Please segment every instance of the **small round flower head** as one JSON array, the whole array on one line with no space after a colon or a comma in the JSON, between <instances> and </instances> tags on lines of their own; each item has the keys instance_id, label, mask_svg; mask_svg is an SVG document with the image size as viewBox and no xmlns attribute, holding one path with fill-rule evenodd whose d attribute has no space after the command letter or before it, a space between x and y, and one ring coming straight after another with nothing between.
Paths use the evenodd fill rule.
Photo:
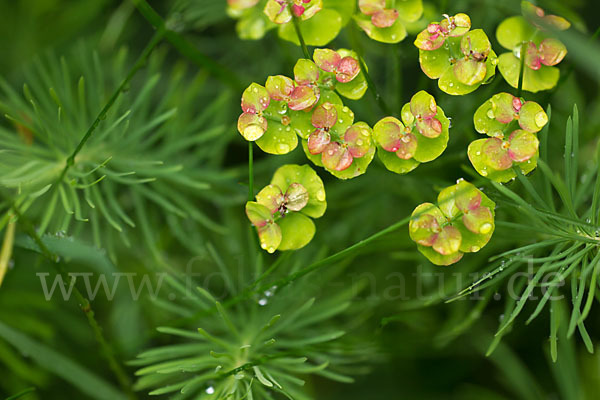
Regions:
<instances>
[{"instance_id":1,"label":"small round flower head","mask_svg":"<svg viewBox=\"0 0 600 400\"><path fill-rule=\"evenodd\" d=\"M454 16L445 16L446 18L440 22L434 22L429 24L426 29L425 29L418 34L414 42L415 46L420 49L426 51L431 51L440 48L448 37L460 37L469 31L471 27L471 22L469 16L460 12Z\"/></svg>"},{"instance_id":2,"label":"small round flower head","mask_svg":"<svg viewBox=\"0 0 600 400\"><path fill-rule=\"evenodd\" d=\"M439 265L450 265L460 260L464 253L478 251L487 244L493 233L494 227L494 212L495 204L472 184L460 179L456 184L445 189L440 192L437 205L430 203L421 204L413 211L411 220L409 224L409 234L412 240L418 244L419 251L423 254L433 263Z\"/></svg>"},{"instance_id":3,"label":"small round flower head","mask_svg":"<svg viewBox=\"0 0 600 400\"><path fill-rule=\"evenodd\" d=\"M262 189L256 196L256 201L249 201L246 205L246 213L250 221L256 228L262 248L271 253L277 250L289 250L301 248L310 242L315 232L315 226L310 218L318 218L324 214L326 208L325 193L323 183L316 173L309 166L285 165L277 170L270 184Z\"/></svg>"},{"instance_id":4,"label":"small round flower head","mask_svg":"<svg viewBox=\"0 0 600 400\"><path fill-rule=\"evenodd\" d=\"M364 122L353 123L354 114L345 106L326 102L316 107L312 113L311 124L315 129L302 144L308 158L316 164L324 167L335 176L342 179L352 178L365 172L375 153L375 146L371 138L373 130Z\"/></svg>"},{"instance_id":5,"label":"small round flower head","mask_svg":"<svg viewBox=\"0 0 600 400\"><path fill-rule=\"evenodd\" d=\"M476 140L469 145L468 154L470 160L474 167L481 175L500 182L504 182L513 178L517 175L511 168L515 165L519 166L523 173L527 173L534 169L537 163L537 158L539 142L535 134L524 130L519 129L512 132L506 140L500 138L494 137Z\"/></svg>"},{"instance_id":6,"label":"small round flower head","mask_svg":"<svg viewBox=\"0 0 600 400\"><path fill-rule=\"evenodd\" d=\"M480 106L474 114L474 121L475 129L480 133L503 139L505 130L507 129L509 124L516 120L521 129L530 132L535 133L539 131L547 124L548 120L547 115L538 103L530 101L525 101L508 93L502 92L495 95Z\"/></svg>"},{"instance_id":7,"label":"small round flower head","mask_svg":"<svg viewBox=\"0 0 600 400\"><path fill-rule=\"evenodd\" d=\"M424 91L420 91L413 96L410 103L405 104L401 112L402 122L393 117L385 117L374 126L374 139L379 149L378 154L385 166L391 171L402 174L409 172L415 168L421 163L431 161L438 157L446 148L449 136L449 120L445 116L442 109L437 105L433 96Z\"/></svg>"},{"instance_id":8,"label":"small round flower head","mask_svg":"<svg viewBox=\"0 0 600 400\"><path fill-rule=\"evenodd\" d=\"M414 43L419 49L419 59L421 68L426 75L433 79L438 79L438 85L441 90L452 95L463 95L474 91L481 85L490 81L494 74L497 61L496 55L492 49L489 39L482 29L469 30L471 26L469 17L464 14L458 14L453 17L448 17L440 22L432 23L418 35Z\"/></svg>"},{"instance_id":9,"label":"small round flower head","mask_svg":"<svg viewBox=\"0 0 600 400\"><path fill-rule=\"evenodd\" d=\"M518 84L520 69L520 58L524 57L525 68L523 76L523 89L532 92L551 89L557 84L559 77L559 70L553 67L561 62L567 54L566 46L560 41L552 36L552 30L561 30L568 29L570 25L564 18L552 15L546 15L542 9L524 1L522 5L523 16L513 16L503 21L497 28L496 35L499 43L510 52L499 55L498 64L499 69L506 81L512 86L516 88Z\"/></svg>"},{"instance_id":10,"label":"small round flower head","mask_svg":"<svg viewBox=\"0 0 600 400\"><path fill-rule=\"evenodd\" d=\"M404 39L407 35L406 24L415 22L423 15L423 9L422 0L406 0L394 2L390 2L385 0L360 0L358 2L360 13L355 15L355 20L357 24L371 39L386 43L397 43Z\"/></svg>"}]
</instances>

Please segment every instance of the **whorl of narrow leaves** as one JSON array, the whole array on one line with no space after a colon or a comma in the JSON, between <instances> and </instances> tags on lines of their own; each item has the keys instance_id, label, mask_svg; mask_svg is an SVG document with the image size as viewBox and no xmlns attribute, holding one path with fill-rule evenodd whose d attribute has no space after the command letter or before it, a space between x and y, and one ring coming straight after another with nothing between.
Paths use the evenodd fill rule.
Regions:
<instances>
[{"instance_id":1,"label":"whorl of narrow leaves","mask_svg":"<svg viewBox=\"0 0 600 400\"><path fill-rule=\"evenodd\" d=\"M424 203L415 208L409 226L409 232L411 239L417 243L419 251L433 263L437 265L449 265L457 262L463 257L464 253L477 252L489 242L494 230L495 203L472 184L460 179L457 184L444 189L439 193L437 206L431 203Z\"/></svg>"},{"instance_id":2,"label":"whorl of narrow leaves","mask_svg":"<svg viewBox=\"0 0 600 400\"><path fill-rule=\"evenodd\" d=\"M561 17L553 15L546 15L544 11L528 2L522 1L522 16L513 16L503 21L497 28L496 35L498 42L509 51L500 55L498 59L498 67L505 80L512 86L517 88L519 78L521 57L524 57L523 89L532 92L552 89L557 84L560 74L559 69L554 66L560 63L567 54L566 46L552 35L548 28L556 30L565 30L570 27L570 23Z\"/></svg>"},{"instance_id":3,"label":"whorl of narrow leaves","mask_svg":"<svg viewBox=\"0 0 600 400\"><path fill-rule=\"evenodd\" d=\"M255 141L262 150L271 154L285 154L295 149L298 143L297 135L304 139L314 132L313 114L322 104L333 104L341 106L339 127L354 118L352 113L342 102L337 93L351 99L360 99L367 90L367 84L359 64L357 55L353 51L342 49L336 51L328 49L315 49L314 60L299 59L294 68L294 79L281 75L268 77L264 87L253 82L243 93L241 107L243 112L238 121L238 131L247 141ZM343 136L345 131L338 133Z\"/></svg>"},{"instance_id":4,"label":"whorl of narrow leaves","mask_svg":"<svg viewBox=\"0 0 600 400\"><path fill-rule=\"evenodd\" d=\"M505 182L516 177L516 172L511 168L516 165L524 175L536 168L537 164L539 141L536 135L548 122L548 117L539 104L516 97L506 93L498 93L479 107L474 116L475 129L480 133L487 134L490 138L476 140L469 145L468 156L475 169L483 176L499 182Z\"/></svg>"},{"instance_id":5,"label":"whorl of narrow leaves","mask_svg":"<svg viewBox=\"0 0 600 400\"><path fill-rule=\"evenodd\" d=\"M256 227L262 248L270 253L280 250L294 250L306 246L312 239L315 233L315 225L310 218L319 218L324 214L327 205L323 183L317 174L309 166L289 165L284 165L276 171L270 184L261 190L256 196L256 201L250 201L246 203L246 214L251 223Z\"/></svg>"},{"instance_id":6,"label":"whorl of narrow leaves","mask_svg":"<svg viewBox=\"0 0 600 400\"><path fill-rule=\"evenodd\" d=\"M87 227L96 245L101 246L114 256L117 248L130 243L127 233L136 228L140 219L154 218L157 210L162 219L168 214L181 217L221 232L222 228L198 209L199 198L210 186L201 166L209 163L215 152L207 150L191 154L186 151L197 143L208 144L210 149L223 130L223 114L218 111L227 98L222 95L201 113L188 101L177 109L173 108L174 102L199 96L200 85L188 79L186 70L180 65L161 77L158 72L163 66L161 52L149 58L142 87L121 95L110 111L98 124L92 135L63 176L66 161L76 148L110 95L110 91L116 89L130 61L124 49L102 61L88 46L82 44L62 60L53 55L37 61L35 69L25 69L26 82L21 94L0 79L0 103L9 122L0 127L0 145L5 151L0 159L0 188L26 212L35 224L39 233L85 231ZM154 97L161 82L167 82L170 91L162 94L162 102L156 102ZM229 184L226 179L211 175L222 189ZM213 186L211 196L221 199L225 197L219 188ZM133 207L132 201L140 203L141 207ZM180 225L174 217L172 227Z\"/></svg>"},{"instance_id":7,"label":"whorl of narrow leaves","mask_svg":"<svg viewBox=\"0 0 600 400\"><path fill-rule=\"evenodd\" d=\"M356 346L345 337L345 333L339 322L331 323L332 319L346 314L357 289L332 291L320 294L317 300L312 296L314 285L300 285L296 288L288 287L280 294L278 286L272 286L257 298L235 308L229 308L217 302L209 291L203 288L188 290L184 298L175 304L170 300L157 302L157 307L168 304L164 310L172 314L173 306L186 315L192 315L200 310L215 312L194 322L194 330L165 327L156 328L160 333L171 336L171 344L150 349L141 353L130 364L138 368L135 389L178 399L227 399L236 400L280 398L283 393L287 398L306 399L303 380L314 374L340 382L353 382L349 374L358 373L354 365L359 365L369 351L368 346ZM171 290L178 293L185 289L186 282L170 276L164 280ZM234 280L238 273L225 269L228 279Z\"/></svg>"},{"instance_id":8,"label":"whorl of narrow leaves","mask_svg":"<svg viewBox=\"0 0 600 400\"><path fill-rule=\"evenodd\" d=\"M385 43L397 43L403 40L407 35L406 24L417 22L423 13L423 7L422 0L407 0L401 1L379 0L358 0L359 12L354 17L357 24L371 39Z\"/></svg>"},{"instance_id":9,"label":"whorl of narrow leaves","mask_svg":"<svg viewBox=\"0 0 600 400\"><path fill-rule=\"evenodd\" d=\"M438 79L438 85L441 90L452 95L463 95L473 92L481 85L489 82L495 74L497 57L485 32L480 29L470 30L471 26L470 18L465 14L458 14L452 17L448 16L440 22L430 23L417 37L414 43L419 50L419 59L421 68L426 75L433 79Z\"/></svg>"},{"instance_id":10,"label":"whorl of narrow leaves","mask_svg":"<svg viewBox=\"0 0 600 400\"><path fill-rule=\"evenodd\" d=\"M421 163L432 161L441 155L446 148L449 138L449 128L450 122L441 108L437 105L433 96L424 91L420 91L413 96L410 103L405 104L401 112L402 122L393 117L385 117L374 125L374 138L377 145L379 157L388 170L401 174L405 174L413 170Z\"/></svg>"}]
</instances>

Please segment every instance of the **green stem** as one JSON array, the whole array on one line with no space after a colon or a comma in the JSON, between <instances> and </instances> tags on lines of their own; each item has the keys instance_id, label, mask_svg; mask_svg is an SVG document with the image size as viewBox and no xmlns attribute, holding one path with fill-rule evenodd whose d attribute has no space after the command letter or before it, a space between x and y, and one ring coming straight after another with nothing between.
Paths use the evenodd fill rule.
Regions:
<instances>
[{"instance_id":1,"label":"green stem","mask_svg":"<svg viewBox=\"0 0 600 400\"><path fill-rule=\"evenodd\" d=\"M77 287L73 285L73 291L80 308L85 314L89 323L102 350L104 356L121 387L127 394L130 399L136 399L137 397L131 387L131 383L128 375L116 358L115 353L112 348L103 335L102 329L96 319L95 314L88 299L82 293ZM22 224L26 232L37 245L42 255L52 263L58 273L64 281L67 281L68 274L60 260L59 256L51 251L42 240L36 231L33 225L20 211L14 202L12 208L14 213Z\"/></svg>"},{"instance_id":2,"label":"green stem","mask_svg":"<svg viewBox=\"0 0 600 400\"><path fill-rule=\"evenodd\" d=\"M525 62L526 41L521 44L520 56L520 60L519 75L518 82L517 97L521 98L522 92L523 79Z\"/></svg>"},{"instance_id":3,"label":"green stem","mask_svg":"<svg viewBox=\"0 0 600 400\"><path fill-rule=\"evenodd\" d=\"M100 112L75 149L67 159L66 164L56 182L55 187L64 179L68 171L75 163L75 158L85 145L92 135L100 123L105 117L119 96L125 89L133 77L145 64L148 57L161 40L164 34L164 30L159 29L154 35L128 74L108 101Z\"/></svg>"},{"instance_id":4,"label":"green stem","mask_svg":"<svg viewBox=\"0 0 600 400\"><path fill-rule=\"evenodd\" d=\"M397 230L407 224L413 217L409 216L394 224L340 251L321 260L315 262L296 272L274 282L264 284L255 289L245 290L239 295L223 303L224 307L230 307L243 301L256 294L261 293L275 285L279 289L288 285L298 279L316 270L334 263L347 257L376 240L384 236ZM252 288L254 284L249 287Z\"/></svg>"},{"instance_id":5,"label":"green stem","mask_svg":"<svg viewBox=\"0 0 600 400\"><path fill-rule=\"evenodd\" d=\"M228 308L248 299L255 295L275 286L279 289L288 285L300 278L314 271L327 266L333 263L351 255L358 250L366 246L376 240L408 224L411 219L416 216L412 215L360 241L330 256L315 262L300 270L294 273L274 282L267 283L257 287L258 283L274 270L276 266L279 266L279 258L273 265L273 266L254 282L248 286L238 295L222 303L223 307ZM172 322L171 326L183 326L204 316L214 314L217 310L215 306L211 308L201 311L188 318L181 319L176 322ZM279 257L283 262L283 256Z\"/></svg>"},{"instance_id":6,"label":"green stem","mask_svg":"<svg viewBox=\"0 0 600 400\"><path fill-rule=\"evenodd\" d=\"M364 53L362 47L360 44L360 39L358 33L357 28L351 30L352 34L351 37L352 41L352 45L357 53L360 66L361 70L363 73L369 89L378 105L385 115L391 116L392 114L391 109L387 105L377 90L375 85L368 72L366 65L364 61Z\"/></svg>"},{"instance_id":7,"label":"green stem","mask_svg":"<svg viewBox=\"0 0 600 400\"><path fill-rule=\"evenodd\" d=\"M381 96L369 74L365 63L363 57L360 55L358 56L361 69L365 77L368 87L370 91L373 95L375 100L384 114L389 116L392 115L391 109L387 105Z\"/></svg>"},{"instance_id":8,"label":"green stem","mask_svg":"<svg viewBox=\"0 0 600 400\"><path fill-rule=\"evenodd\" d=\"M301 32L299 21L297 17L293 16L292 20L293 20L294 27L299 41L305 58L307 59L311 59L309 52ZM291 8L290 11L291 13Z\"/></svg>"},{"instance_id":9,"label":"green stem","mask_svg":"<svg viewBox=\"0 0 600 400\"><path fill-rule=\"evenodd\" d=\"M163 31L165 37L175 48L180 53L202 68L206 68L212 75L235 90L239 91L243 90L245 85L235 72L225 66L218 63L199 51L194 45L180 34L167 28L164 19L144 0L133 0L136 7L145 19L159 31Z\"/></svg>"},{"instance_id":10,"label":"green stem","mask_svg":"<svg viewBox=\"0 0 600 400\"><path fill-rule=\"evenodd\" d=\"M254 199L254 185L253 162L253 142L249 141L248 144L248 170L249 174L248 195L248 201L253 201Z\"/></svg>"}]
</instances>

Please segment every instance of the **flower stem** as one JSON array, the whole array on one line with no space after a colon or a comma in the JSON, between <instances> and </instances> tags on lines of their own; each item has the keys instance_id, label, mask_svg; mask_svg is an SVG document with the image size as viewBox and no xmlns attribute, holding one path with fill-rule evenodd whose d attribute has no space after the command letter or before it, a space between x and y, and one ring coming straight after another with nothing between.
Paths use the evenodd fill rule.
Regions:
<instances>
[{"instance_id":1,"label":"flower stem","mask_svg":"<svg viewBox=\"0 0 600 400\"><path fill-rule=\"evenodd\" d=\"M274 282L264 284L255 289L256 284L251 284L248 289L244 290L237 296L223 303L224 307L229 307L247 299L256 294L261 293L275 285L279 289L288 285L294 281L320 268L330 265L351 255L357 251L378 239L405 226L413 217L409 216L390 226L346 248L323 259L315 262L296 272Z\"/></svg>"},{"instance_id":2,"label":"flower stem","mask_svg":"<svg viewBox=\"0 0 600 400\"><path fill-rule=\"evenodd\" d=\"M384 114L388 116L392 115L391 109L387 105L379 93L376 87L367 70L367 68L363 58L361 55L358 56L361 69L364 75L367 82L368 87L370 91L373 95L376 101L380 108L384 113Z\"/></svg>"},{"instance_id":3,"label":"flower stem","mask_svg":"<svg viewBox=\"0 0 600 400\"><path fill-rule=\"evenodd\" d=\"M303 37L300 27L299 22L297 17L293 16L292 18L294 27L299 41L305 58L307 59L311 59L309 52Z\"/></svg>"},{"instance_id":4,"label":"flower stem","mask_svg":"<svg viewBox=\"0 0 600 400\"><path fill-rule=\"evenodd\" d=\"M249 175L248 192L248 201L253 201L254 199L254 187L253 164L253 142L249 140L248 145L248 171Z\"/></svg>"},{"instance_id":5,"label":"flower stem","mask_svg":"<svg viewBox=\"0 0 600 400\"><path fill-rule=\"evenodd\" d=\"M392 115L391 110L378 92L376 87L368 72L366 65L363 58L364 54L362 47L360 44L360 39L358 33L357 28L351 30L351 36L352 46L358 55L358 60L368 86L369 91L373 94L375 100L382 111L388 116Z\"/></svg>"},{"instance_id":6,"label":"flower stem","mask_svg":"<svg viewBox=\"0 0 600 400\"><path fill-rule=\"evenodd\" d=\"M525 62L523 61L525 60L526 42L521 43L520 57L520 61L519 74L518 82L517 97L521 97L522 93L523 79Z\"/></svg>"}]
</instances>

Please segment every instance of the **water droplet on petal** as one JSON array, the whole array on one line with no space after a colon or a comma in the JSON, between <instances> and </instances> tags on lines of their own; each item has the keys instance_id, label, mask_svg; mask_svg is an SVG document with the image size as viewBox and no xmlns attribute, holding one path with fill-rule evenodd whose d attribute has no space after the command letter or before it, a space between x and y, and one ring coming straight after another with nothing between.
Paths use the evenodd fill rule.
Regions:
<instances>
[{"instance_id":1,"label":"water droplet on petal","mask_svg":"<svg viewBox=\"0 0 600 400\"><path fill-rule=\"evenodd\" d=\"M485 223L481 225L480 230L479 230L481 234L485 234L489 233L492 229L493 225L489 223Z\"/></svg>"},{"instance_id":2,"label":"water droplet on petal","mask_svg":"<svg viewBox=\"0 0 600 400\"><path fill-rule=\"evenodd\" d=\"M281 153L285 153L289 152L290 148L291 147L287 144L285 143L281 143L278 145L278 149Z\"/></svg>"},{"instance_id":3,"label":"water droplet on petal","mask_svg":"<svg viewBox=\"0 0 600 400\"><path fill-rule=\"evenodd\" d=\"M487 116L491 119L493 119L495 117L494 114L493 110L491 109L490 108L487 112Z\"/></svg>"},{"instance_id":4,"label":"water droplet on petal","mask_svg":"<svg viewBox=\"0 0 600 400\"><path fill-rule=\"evenodd\" d=\"M539 111L535 116L535 122L537 126L541 128L541 127L545 126L548 121L548 119L546 113L542 111Z\"/></svg>"},{"instance_id":5,"label":"water droplet on petal","mask_svg":"<svg viewBox=\"0 0 600 400\"><path fill-rule=\"evenodd\" d=\"M317 200L322 201L326 200L325 199L325 192L323 190L319 190L316 195L317 199Z\"/></svg>"}]
</instances>

